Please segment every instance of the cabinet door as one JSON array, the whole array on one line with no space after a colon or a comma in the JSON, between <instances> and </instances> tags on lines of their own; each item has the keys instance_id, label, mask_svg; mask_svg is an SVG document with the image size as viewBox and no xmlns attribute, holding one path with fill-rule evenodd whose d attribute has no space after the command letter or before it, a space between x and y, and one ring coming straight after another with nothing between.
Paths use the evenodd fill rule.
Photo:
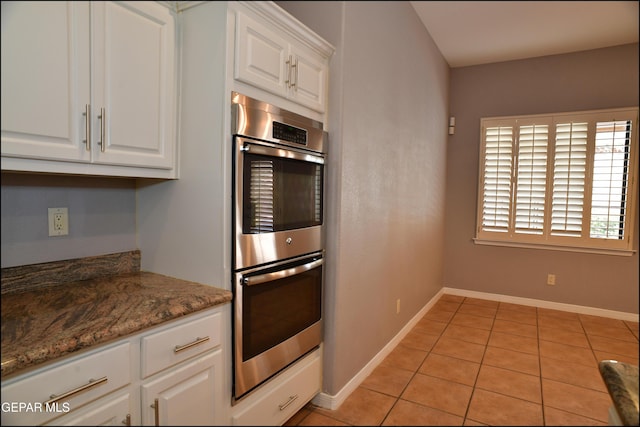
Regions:
<instances>
[{"instance_id":1,"label":"cabinet door","mask_svg":"<svg viewBox=\"0 0 640 427\"><path fill-rule=\"evenodd\" d=\"M324 112L325 100L327 86L328 64L321 59L318 55L309 50L301 48L292 49L294 61L293 78L293 84L291 92L291 97L297 102L319 112Z\"/></svg>"},{"instance_id":2,"label":"cabinet door","mask_svg":"<svg viewBox=\"0 0 640 427\"><path fill-rule=\"evenodd\" d=\"M276 28L270 28L262 22L256 20L237 10L236 15L236 34L234 79L247 83L322 113L325 109L328 69L328 63L321 54L316 52L299 41Z\"/></svg>"},{"instance_id":3,"label":"cabinet door","mask_svg":"<svg viewBox=\"0 0 640 427\"><path fill-rule=\"evenodd\" d=\"M58 425L73 426L115 426L132 425L131 415L133 411L133 396L128 392L106 397L80 410L72 412L68 415L58 418L49 423L44 424L50 426Z\"/></svg>"},{"instance_id":4,"label":"cabinet door","mask_svg":"<svg viewBox=\"0 0 640 427\"><path fill-rule=\"evenodd\" d=\"M163 168L173 168L175 140L174 71L175 27L174 18L169 9L155 2L96 2L92 4L93 41L93 91L94 95L93 110L93 138L97 143L94 161L100 163Z\"/></svg>"},{"instance_id":5,"label":"cabinet door","mask_svg":"<svg viewBox=\"0 0 640 427\"><path fill-rule=\"evenodd\" d=\"M47 159L62 159L74 161L88 161L90 153L84 146L86 126L83 114L86 105L90 104L90 68L89 2L39 2L3 1L1 7L2 22L1 53L1 146L2 156Z\"/></svg>"},{"instance_id":6,"label":"cabinet door","mask_svg":"<svg viewBox=\"0 0 640 427\"><path fill-rule=\"evenodd\" d=\"M164 375L160 374L157 378L148 381L142 385L142 416L144 425L167 425L171 426L186 425L223 425L227 423L224 419L224 412L221 406L223 389L222 351L219 349L172 370Z\"/></svg>"},{"instance_id":7,"label":"cabinet door","mask_svg":"<svg viewBox=\"0 0 640 427\"><path fill-rule=\"evenodd\" d=\"M286 40L273 31L242 13L237 11L236 18L236 38L234 75L235 79L258 87L272 93L283 97L287 96L291 74L291 70L289 66L289 46Z\"/></svg>"}]
</instances>

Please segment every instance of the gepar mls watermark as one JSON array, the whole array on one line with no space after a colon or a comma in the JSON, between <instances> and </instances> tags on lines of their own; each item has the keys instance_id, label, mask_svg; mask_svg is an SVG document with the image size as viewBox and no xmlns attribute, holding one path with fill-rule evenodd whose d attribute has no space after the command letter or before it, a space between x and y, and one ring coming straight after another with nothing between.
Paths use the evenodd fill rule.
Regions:
<instances>
[{"instance_id":1,"label":"gepar mls watermark","mask_svg":"<svg viewBox=\"0 0 640 427\"><path fill-rule=\"evenodd\" d=\"M44 402L46 403L38 402L19 402L10 401L6 402L2 402L1 407L2 413L39 413L43 412L52 413L67 413L71 410L69 402Z\"/></svg>"}]
</instances>

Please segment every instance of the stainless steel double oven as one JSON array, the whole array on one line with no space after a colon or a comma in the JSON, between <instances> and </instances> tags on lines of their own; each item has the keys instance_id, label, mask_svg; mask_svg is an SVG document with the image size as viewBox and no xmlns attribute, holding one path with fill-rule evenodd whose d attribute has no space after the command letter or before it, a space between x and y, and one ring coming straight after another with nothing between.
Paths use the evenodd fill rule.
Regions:
<instances>
[{"instance_id":1,"label":"stainless steel double oven","mask_svg":"<svg viewBox=\"0 0 640 427\"><path fill-rule=\"evenodd\" d=\"M322 344L322 299L324 260L323 204L324 200L324 173L327 136L322 123L237 93L232 92L233 163L233 292L234 402Z\"/></svg>"}]
</instances>

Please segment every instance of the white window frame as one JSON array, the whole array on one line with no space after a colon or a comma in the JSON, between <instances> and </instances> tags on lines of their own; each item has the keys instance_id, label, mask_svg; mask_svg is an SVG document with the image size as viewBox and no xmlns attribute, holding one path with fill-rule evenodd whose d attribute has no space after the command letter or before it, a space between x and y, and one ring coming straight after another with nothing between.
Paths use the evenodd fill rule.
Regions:
<instances>
[{"instance_id":1,"label":"white window frame","mask_svg":"<svg viewBox=\"0 0 640 427\"><path fill-rule=\"evenodd\" d=\"M637 200L638 148L638 107L615 109L519 116L489 117L481 118L478 193L475 243L479 244L596 253L630 256L637 250L633 247ZM596 123L630 121L631 131L626 176L626 196L622 238L590 237L594 162L596 139ZM557 229L557 215L553 214L554 228L552 233L552 207L568 207L558 203L560 196L554 197L554 181L560 186L560 175L554 175L557 129L567 129L569 124L577 126L581 123L586 131L579 134L583 152L586 148L584 167L584 183L579 190L575 200L582 203L582 213L571 231L560 233ZM519 207L524 206L524 216L519 214L516 227L516 199L518 192L527 196L524 203L518 202ZM527 137L522 139L522 156L517 152L521 148L519 134L520 129L527 131ZM559 132L561 143L567 148L567 132ZM558 161L562 161L562 147L558 145ZM527 174L524 181L518 170L519 166ZM526 153L532 153L535 148L536 163ZM565 170L558 166L558 174ZM526 230L523 224L531 225ZM571 216L564 211L562 215Z\"/></svg>"}]
</instances>

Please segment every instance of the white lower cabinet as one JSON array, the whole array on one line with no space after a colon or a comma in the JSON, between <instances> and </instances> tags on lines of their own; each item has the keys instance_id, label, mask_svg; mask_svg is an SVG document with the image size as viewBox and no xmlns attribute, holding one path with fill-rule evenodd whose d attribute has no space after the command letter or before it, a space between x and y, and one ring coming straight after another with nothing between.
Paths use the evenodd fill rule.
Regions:
<instances>
[{"instance_id":1,"label":"white lower cabinet","mask_svg":"<svg viewBox=\"0 0 640 427\"><path fill-rule=\"evenodd\" d=\"M189 363L183 365L164 374L159 374L155 379L145 382L142 386L142 392L141 396L143 425L169 426L186 425L192 426L199 425L217 425L224 424L224 420L220 419L223 412L216 408L214 403L222 394L221 386L223 382L219 378L222 374L222 352L218 349Z\"/></svg>"},{"instance_id":2,"label":"white lower cabinet","mask_svg":"<svg viewBox=\"0 0 640 427\"><path fill-rule=\"evenodd\" d=\"M127 390L123 392L117 392L112 396L110 395L69 414L55 419L43 425L58 426L86 426L90 425L95 426L130 426L135 404L135 396Z\"/></svg>"},{"instance_id":3,"label":"white lower cabinet","mask_svg":"<svg viewBox=\"0 0 640 427\"><path fill-rule=\"evenodd\" d=\"M130 367L131 353L131 343L127 341L115 345L111 345L45 368L21 376L11 380L2 382L2 425L38 425L65 414L71 414L74 410L83 406L116 390L131 384L132 376Z\"/></svg>"},{"instance_id":4,"label":"white lower cabinet","mask_svg":"<svg viewBox=\"0 0 640 427\"><path fill-rule=\"evenodd\" d=\"M240 401L232 409L232 425L281 425L285 422L312 399L315 395L321 391L322 377L322 352L321 348L310 353L306 356Z\"/></svg>"},{"instance_id":5,"label":"white lower cabinet","mask_svg":"<svg viewBox=\"0 0 640 427\"><path fill-rule=\"evenodd\" d=\"M226 364L222 343L225 334L223 328L230 323L224 320L230 309L228 305L202 311L114 342L35 370L2 381L2 402L1 425L228 425L228 410L230 394L227 377L231 367Z\"/></svg>"},{"instance_id":6,"label":"white lower cabinet","mask_svg":"<svg viewBox=\"0 0 640 427\"><path fill-rule=\"evenodd\" d=\"M228 403L230 392L225 393L225 369L231 370L231 366L226 366L222 347L223 335L224 319L223 315L228 312L221 308L199 316L187 322L180 322L171 326L148 332L140 338L141 360L139 374L140 380L141 425L169 426L190 425L228 425L227 413L223 405Z\"/></svg>"}]
</instances>

